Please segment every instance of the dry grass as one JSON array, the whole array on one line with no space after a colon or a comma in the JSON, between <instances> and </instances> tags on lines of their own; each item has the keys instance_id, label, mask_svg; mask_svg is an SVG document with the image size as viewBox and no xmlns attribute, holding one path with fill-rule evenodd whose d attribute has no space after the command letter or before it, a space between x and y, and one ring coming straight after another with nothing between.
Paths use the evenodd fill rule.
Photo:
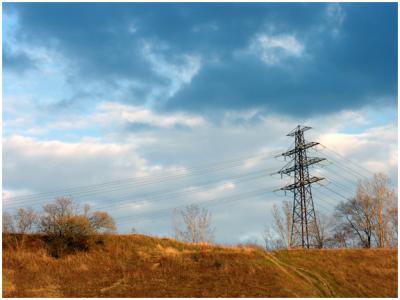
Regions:
<instances>
[{"instance_id":1,"label":"dry grass","mask_svg":"<svg viewBox=\"0 0 400 300\"><path fill-rule=\"evenodd\" d=\"M345 250L281 251L270 254L256 247L228 247L205 244L185 244L172 239L156 238L140 235L116 235L108 237L105 243L87 252L82 252L57 259L50 257L47 253L44 245L37 236L28 236L16 249L8 239L3 237L3 297L9 297L322 297L397 297L397 250Z\"/></svg>"}]
</instances>

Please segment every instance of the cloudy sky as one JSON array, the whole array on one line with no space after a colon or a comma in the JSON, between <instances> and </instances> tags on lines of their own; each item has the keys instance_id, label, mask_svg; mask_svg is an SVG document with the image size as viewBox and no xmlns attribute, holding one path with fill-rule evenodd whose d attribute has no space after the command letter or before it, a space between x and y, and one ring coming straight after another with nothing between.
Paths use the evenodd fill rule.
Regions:
<instances>
[{"instance_id":1,"label":"cloudy sky","mask_svg":"<svg viewBox=\"0 0 400 300\"><path fill-rule=\"evenodd\" d=\"M3 207L11 211L20 206L31 206L37 209L57 195L71 196L81 203L90 203L94 208L106 210L116 218L120 232L129 232L133 226L140 232L159 235L172 235L171 210L192 203L201 203L212 212L217 242L233 243L259 239L264 226L271 221L271 206L290 199L290 194L271 192L291 179L269 174L289 163L273 156L289 149L293 141L285 135L299 123L315 128L306 132L307 140L320 142L329 148L319 147L309 155L329 158L324 164L312 169L313 174L326 177L325 186L316 186L314 193L317 211L327 214L337 202L351 195L358 179L370 176L372 172L385 172L397 184L397 3L341 4L238 4L157 4L5 3L3 9Z\"/></svg>"}]
</instances>

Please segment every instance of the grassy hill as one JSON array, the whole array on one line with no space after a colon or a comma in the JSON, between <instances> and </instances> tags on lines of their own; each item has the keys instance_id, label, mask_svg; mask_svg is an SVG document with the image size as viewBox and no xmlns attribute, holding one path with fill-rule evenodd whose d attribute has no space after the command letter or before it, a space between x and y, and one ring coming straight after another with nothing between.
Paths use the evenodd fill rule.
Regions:
<instances>
[{"instance_id":1,"label":"grassy hill","mask_svg":"<svg viewBox=\"0 0 400 300\"><path fill-rule=\"evenodd\" d=\"M9 297L397 297L397 250L302 250L280 251L269 253L255 247L230 247L182 243L172 239L150 237L141 235L115 235L108 238L105 243L87 252L82 252L57 259L48 255L45 246L37 236L26 236L24 244L14 248L3 235L3 297Z\"/></svg>"}]
</instances>

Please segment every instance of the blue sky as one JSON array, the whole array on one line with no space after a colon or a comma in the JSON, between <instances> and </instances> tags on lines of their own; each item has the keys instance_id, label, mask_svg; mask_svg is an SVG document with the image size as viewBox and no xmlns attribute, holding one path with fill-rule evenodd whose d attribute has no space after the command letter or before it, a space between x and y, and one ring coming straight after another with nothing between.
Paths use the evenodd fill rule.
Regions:
<instances>
[{"instance_id":1,"label":"blue sky","mask_svg":"<svg viewBox=\"0 0 400 300\"><path fill-rule=\"evenodd\" d=\"M188 167L287 149L292 142L284 135L299 123L313 126L316 130L309 137L320 141L373 172L381 171L390 175L393 181L397 179L397 3L324 3L314 4L292 3L211 3L171 4L150 3L90 4L76 3L3 3L3 197L34 193L124 178L173 174ZM285 199L273 196L267 199L260 198L249 204L240 203L230 206L229 211L213 208L219 242L256 239L264 224L269 222L271 205ZM247 189L282 185L279 179L264 179L241 186L220 178L215 174L207 174L215 180L215 185L203 189L199 199L239 194ZM140 230L155 234L171 234L169 219L150 225L135 224ZM115 200L119 195L111 194L86 200L95 205ZM196 180L164 184L176 189L198 185ZM131 207L133 214L149 212L156 207L149 203L147 207ZM189 198L181 195L184 200L169 199L166 208L180 205ZM266 164L272 169L281 167L284 162L274 160ZM257 220L250 225L243 216L244 211L247 217ZM121 231L126 231L131 224L120 224ZM125 211L112 212L117 220ZM244 167L248 172L262 163ZM225 175L232 176L241 170L232 170ZM148 190L149 194L159 188L165 188L161 185Z\"/></svg>"}]
</instances>

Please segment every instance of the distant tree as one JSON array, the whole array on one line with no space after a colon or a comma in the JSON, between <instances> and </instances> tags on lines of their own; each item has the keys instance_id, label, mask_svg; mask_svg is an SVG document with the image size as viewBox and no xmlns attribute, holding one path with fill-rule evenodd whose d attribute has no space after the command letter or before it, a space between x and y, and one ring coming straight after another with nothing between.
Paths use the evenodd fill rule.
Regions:
<instances>
[{"instance_id":1,"label":"distant tree","mask_svg":"<svg viewBox=\"0 0 400 300\"><path fill-rule=\"evenodd\" d=\"M88 217L90 209L91 209L91 206L89 204L85 204L83 208L83 215Z\"/></svg>"},{"instance_id":2,"label":"distant tree","mask_svg":"<svg viewBox=\"0 0 400 300\"><path fill-rule=\"evenodd\" d=\"M31 207L26 209L22 208L19 208L14 216L15 231L19 233L24 234L32 232L34 230L34 226L37 224L38 220L38 216Z\"/></svg>"},{"instance_id":3,"label":"distant tree","mask_svg":"<svg viewBox=\"0 0 400 300\"><path fill-rule=\"evenodd\" d=\"M95 211L92 213L90 213L91 208L89 204L85 204L83 207L83 216L87 218L89 221L91 226L96 233L112 233L116 231L116 227L114 219L106 212L102 211Z\"/></svg>"},{"instance_id":4,"label":"distant tree","mask_svg":"<svg viewBox=\"0 0 400 300\"><path fill-rule=\"evenodd\" d=\"M2 219L2 232L5 233L14 233L15 231L15 229L13 217L10 213L7 212L3 212Z\"/></svg>"},{"instance_id":5,"label":"distant tree","mask_svg":"<svg viewBox=\"0 0 400 300\"><path fill-rule=\"evenodd\" d=\"M265 249L269 251L271 251L273 248L272 241L273 239L271 231L271 229L267 224L267 227L266 225L262 234L262 237L264 241Z\"/></svg>"},{"instance_id":6,"label":"distant tree","mask_svg":"<svg viewBox=\"0 0 400 300\"><path fill-rule=\"evenodd\" d=\"M71 198L57 198L54 203L46 204L43 209L45 213L41 216L40 227L41 231L45 236L50 246L50 251L53 256L58 257L67 252L72 252L78 250L87 250L95 241L100 239L99 234L114 232L116 230L115 223L111 216L105 212L97 211L89 213L90 207L86 205L84 208L83 213L79 213L78 205Z\"/></svg>"},{"instance_id":7,"label":"distant tree","mask_svg":"<svg viewBox=\"0 0 400 300\"><path fill-rule=\"evenodd\" d=\"M390 182L389 177L381 173L379 173L374 175L372 179L360 183L359 190L372 199L375 207L375 224L374 233L376 237L378 245L377 246L382 248L390 245L389 237L392 233L390 231L394 229L391 223L393 222L397 223L397 220L393 219L394 215L391 211L397 211L397 198L394 189L390 187Z\"/></svg>"},{"instance_id":8,"label":"distant tree","mask_svg":"<svg viewBox=\"0 0 400 300\"><path fill-rule=\"evenodd\" d=\"M88 217L90 224L94 230L98 233L112 233L116 231L116 226L114 221L112 217L106 212L99 211L95 211L90 215Z\"/></svg>"},{"instance_id":9,"label":"distant tree","mask_svg":"<svg viewBox=\"0 0 400 300\"><path fill-rule=\"evenodd\" d=\"M337 223L337 222L333 224L333 227L331 235L325 240L325 246L329 248L344 248L353 247L357 246L357 243L355 243L355 239L357 238L354 234L353 230L348 226L341 226L344 224L340 223Z\"/></svg>"},{"instance_id":10,"label":"distant tree","mask_svg":"<svg viewBox=\"0 0 400 300\"><path fill-rule=\"evenodd\" d=\"M265 250L270 251L277 249L282 249L287 247L284 240L282 240L282 239L270 225L266 225L263 232L262 237L264 241L265 245Z\"/></svg>"},{"instance_id":11,"label":"distant tree","mask_svg":"<svg viewBox=\"0 0 400 300\"><path fill-rule=\"evenodd\" d=\"M43 214L40 220L40 227L42 232L48 235L56 235L60 236L64 235L68 227L68 220L73 216L78 214L78 207L71 198L60 197L62 198L56 198L55 202L44 205L43 210Z\"/></svg>"},{"instance_id":12,"label":"distant tree","mask_svg":"<svg viewBox=\"0 0 400 300\"><path fill-rule=\"evenodd\" d=\"M388 176L378 173L368 180L360 181L358 185L356 196L353 198L341 203L337 206L335 215L338 221L337 232L343 232L350 233L358 240L360 245L364 247L369 248L375 245L378 247L397 246L397 196L392 188L390 188ZM351 235L347 234L348 238Z\"/></svg>"},{"instance_id":13,"label":"distant tree","mask_svg":"<svg viewBox=\"0 0 400 300\"><path fill-rule=\"evenodd\" d=\"M394 207L389 208L387 212L388 218L388 225L387 223L388 228L386 236L386 242L387 246L395 248L397 248L398 242L398 209L396 204ZM397 199L396 202L397 204Z\"/></svg>"},{"instance_id":14,"label":"distant tree","mask_svg":"<svg viewBox=\"0 0 400 300\"><path fill-rule=\"evenodd\" d=\"M316 223L312 223L317 225L318 227L318 232L316 232L316 230L311 229L311 233L312 237L315 241L318 248L321 248L328 247L330 242L331 244L332 242L332 233L334 225L335 219L334 221L333 217L325 214L320 211L316 211Z\"/></svg>"},{"instance_id":15,"label":"distant tree","mask_svg":"<svg viewBox=\"0 0 400 300\"><path fill-rule=\"evenodd\" d=\"M374 214L374 209L369 199L364 198L360 195L357 197L349 200L345 202L340 203L336 208L336 217L341 221L339 224L339 231L344 232L352 232L354 236L359 238L360 245L366 248L370 248L372 245L372 241L374 226L373 220Z\"/></svg>"},{"instance_id":16,"label":"distant tree","mask_svg":"<svg viewBox=\"0 0 400 300\"><path fill-rule=\"evenodd\" d=\"M265 244L267 250L287 248L288 250L291 246L291 240L292 218L292 206L290 201L283 201L280 208L275 204L273 204L272 209L272 223L264 227L263 237Z\"/></svg>"},{"instance_id":17,"label":"distant tree","mask_svg":"<svg viewBox=\"0 0 400 300\"><path fill-rule=\"evenodd\" d=\"M174 212L173 223L175 231L176 238L180 240L194 243L203 242L212 242L214 237L214 230L211 226L211 213L207 210L198 206L193 204L189 206L182 210L175 210Z\"/></svg>"}]
</instances>

